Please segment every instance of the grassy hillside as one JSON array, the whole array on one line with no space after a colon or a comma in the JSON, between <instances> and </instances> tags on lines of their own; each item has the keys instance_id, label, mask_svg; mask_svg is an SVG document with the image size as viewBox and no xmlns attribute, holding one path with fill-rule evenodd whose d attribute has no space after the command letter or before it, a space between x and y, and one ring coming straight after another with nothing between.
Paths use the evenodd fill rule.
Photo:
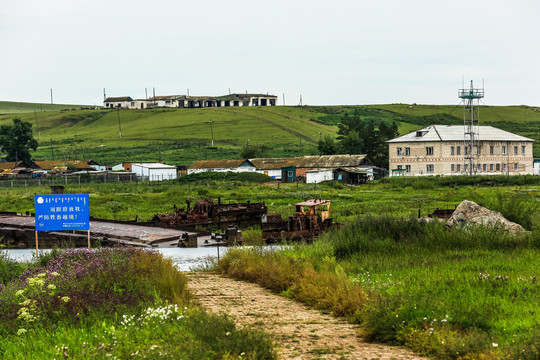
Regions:
<instances>
[{"instance_id":1,"label":"grassy hillside","mask_svg":"<svg viewBox=\"0 0 540 360\"><path fill-rule=\"evenodd\" d=\"M123 110L119 111L107 110L50 111L37 113L37 122L33 112L16 114L21 118L33 124L35 136L39 141L39 146L34 159L51 159L54 153L54 159L93 159L99 162L112 165L122 161L156 161L160 159L169 163L187 165L198 159L238 158L243 146L251 146L265 147L265 156L296 156L316 153L317 143L321 135L334 135L337 128L309 121L323 114L316 113L299 108L207 108L205 109L179 109ZM0 124L10 123L14 115L0 115ZM213 131L214 148L208 148L211 144Z\"/></svg>"},{"instance_id":2,"label":"grassy hillside","mask_svg":"<svg viewBox=\"0 0 540 360\"><path fill-rule=\"evenodd\" d=\"M53 104L52 109L50 103L32 103L20 102L0 101L0 114L12 114L26 112L35 112L50 111L57 111L65 109L77 109L91 107L88 105L81 105L59 104Z\"/></svg>"},{"instance_id":3,"label":"grassy hillside","mask_svg":"<svg viewBox=\"0 0 540 360\"><path fill-rule=\"evenodd\" d=\"M126 110L116 111L106 109L66 111L32 111L39 108L39 104L0 102L0 124L9 123L15 115L33 124L35 137L39 139L39 147L33 158L39 160L62 159L93 159L101 163L113 165L122 161L156 161L160 159L172 164L187 165L196 160L206 159L239 158L242 147L262 147L264 156L297 156L317 153L316 145L320 137L327 134L335 136L340 119L347 112L359 111L362 117L398 123L401 135L431 124L463 124L463 107L459 105L415 105L401 104L354 106L284 107L177 109ZM482 106L480 110L481 125L490 125L535 139L540 140L540 113L527 106ZM540 141L534 147L535 157L540 157ZM214 148L210 147L213 130ZM65 105L66 108L77 108L77 105Z\"/></svg>"}]
</instances>

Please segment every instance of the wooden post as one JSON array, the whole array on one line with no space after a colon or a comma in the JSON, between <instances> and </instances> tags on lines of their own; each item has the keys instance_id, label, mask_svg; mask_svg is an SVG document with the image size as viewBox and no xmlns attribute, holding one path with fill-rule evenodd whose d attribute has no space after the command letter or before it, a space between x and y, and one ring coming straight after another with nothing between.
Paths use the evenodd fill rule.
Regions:
<instances>
[{"instance_id":1,"label":"wooden post","mask_svg":"<svg viewBox=\"0 0 540 360\"><path fill-rule=\"evenodd\" d=\"M38 231L35 231L36 248L36 260L39 256L38 245Z\"/></svg>"},{"instance_id":2,"label":"wooden post","mask_svg":"<svg viewBox=\"0 0 540 360\"><path fill-rule=\"evenodd\" d=\"M91 246L90 233L90 230L88 230L88 247L90 250Z\"/></svg>"}]
</instances>

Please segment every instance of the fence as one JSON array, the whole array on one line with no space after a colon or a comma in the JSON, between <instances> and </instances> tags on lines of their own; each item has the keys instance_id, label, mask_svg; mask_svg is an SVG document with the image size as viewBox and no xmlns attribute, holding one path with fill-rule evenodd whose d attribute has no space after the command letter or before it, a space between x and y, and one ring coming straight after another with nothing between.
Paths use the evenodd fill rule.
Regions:
<instances>
[{"instance_id":1,"label":"fence","mask_svg":"<svg viewBox=\"0 0 540 360\"><path fill-rule=\"evenodd\" d=\"M92 183L131 182L148 181L148 177L137 177L137 174L122 175L111 173L112 174L94 175L90 176L86 175L55 175L44 178L30 179L4 180L0 181L0 187L18 187L41 186L68 185L68 184L75 185L80 185Z\"/></svg>"}]
</instances>

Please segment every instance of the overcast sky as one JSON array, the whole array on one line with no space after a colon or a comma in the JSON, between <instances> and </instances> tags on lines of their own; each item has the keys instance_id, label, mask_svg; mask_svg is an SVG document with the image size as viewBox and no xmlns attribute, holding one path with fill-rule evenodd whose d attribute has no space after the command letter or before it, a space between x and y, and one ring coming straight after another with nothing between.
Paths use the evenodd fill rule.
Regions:
<instances>
[{"instance_id":1,"label":"overcast sky","mask_svg":"<svg viewBox=\"0 0 540 360\"><path fill-rule=\"evenodd\" d=\"M466 88L473 79L476 88L485 84L484 103L488 105L540 105L540 0L466 0L441 1L431 0L272 0L199 0L195 1L169 0L0 0L0 100L50 103L50 88L55 103L102 104L104 87L108 96L145 97L145 87L150 95L154 86L157 95L186 94L188 88L191 95L224 95L230 92L270 93L279 96L278 104L297 105L302 94L303 104L316 105L404 103L433 104L460 104L457 94L464 77Z\"/></svg>"}]
</instances>

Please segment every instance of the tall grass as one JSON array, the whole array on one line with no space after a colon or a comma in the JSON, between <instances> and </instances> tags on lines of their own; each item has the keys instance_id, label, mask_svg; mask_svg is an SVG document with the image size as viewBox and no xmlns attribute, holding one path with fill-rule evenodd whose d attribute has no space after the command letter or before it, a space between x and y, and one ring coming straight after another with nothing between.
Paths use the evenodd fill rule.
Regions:
<instances>
[{"instance_id":1,"label":"tall grass","mask_svg":"<svg viewBox=\"0 0 540 360\"><path fill-rule=\"evenodd\" d=\"M194 303L188 290L186 276L175 268L171 261L156 252L132 248L104 248L92 250L56 250L39 262L26 265L24 271L19 271L17 276L7 274L4 267L0 267L0 273L5 280L5 286L0 286L0 334L3 340L0 344L0 359L100 358L163 358L223 359L227 358L276 359L271 340L265 334L248 329L237 329L232 320L226 317L206 314Z\"/></svg>"},{"instance_id":2,"label":"tall grass","mask_svg":"<svg viewBox=\"0 0 540 360\"><path fill-rule=\"evenodd\" d=\"M314 306L348 317L351 321L361 324L364 336L371 340L405 345L420 353L444 359L496 359L520 357L524 359L532 359L539 355L540 314L537 307L540 302L540 286L537 280L540 255L540 237L538 232L513 236L499 230L481 227L449 231L439 222L420 222L416 219L388 217L364 217L349 226L323 236L312 245L294 245L278 251L262 252L255 250L229 252L219 264L221 271L231 276L251 280Z\"/></svg>"}]
</instances>

